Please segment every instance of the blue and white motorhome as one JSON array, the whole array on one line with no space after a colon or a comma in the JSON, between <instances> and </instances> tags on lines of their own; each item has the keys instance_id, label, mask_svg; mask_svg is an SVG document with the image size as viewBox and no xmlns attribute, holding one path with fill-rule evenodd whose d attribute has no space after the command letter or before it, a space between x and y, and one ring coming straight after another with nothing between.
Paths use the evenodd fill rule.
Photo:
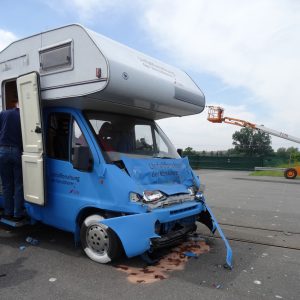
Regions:
<instances>
[{"instance_id":1,"label":"blue and white motorhome","mask_svg":"<svg viewBox=\"0 0 300 300\"><path fill-rule=\"evenodd\" d=\"M12 95L17 92L19 100L23 143L22 161L25 205L26 212L32 223L39 221L74 234L75 242L80 242L87 256L96 262L107 263L117 257L123 250L129 258L155 249L177 243L196 229L196 222L203 222L213 233L217 228L227 247L227 265L231 267L231 249L210 209L205 202L198 177L193 172L186 157L181 158L170 141L155 121L164 118L201 113L205 106L205 96L187 74L174 67L120 44L79 25L69 25L25 38L12 43L0 53L0 77L2 110L11 108ZM0 206L4 202L0 195Z\"/></svg>"}]
</instances>

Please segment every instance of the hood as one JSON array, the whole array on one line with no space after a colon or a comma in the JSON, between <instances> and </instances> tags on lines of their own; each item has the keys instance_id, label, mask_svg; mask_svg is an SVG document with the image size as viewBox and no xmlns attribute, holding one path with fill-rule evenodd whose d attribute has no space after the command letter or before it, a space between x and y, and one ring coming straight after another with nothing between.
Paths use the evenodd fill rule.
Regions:
<instances>
[{"instance_id":1,"label":"hood","mask_svg":"<svg viewBox=\"0 0 300 300\"><path fill-rule=\"evenodd\" d=\"M124 163L129 174L138 185L143 185L143 189L154 190L159 190L168 195L183 193L188 193L187 188L194 185L194 178L187 158L173 159L164 159L156 158L142 159L122 157Z\"/></svg>"}]
</instances>

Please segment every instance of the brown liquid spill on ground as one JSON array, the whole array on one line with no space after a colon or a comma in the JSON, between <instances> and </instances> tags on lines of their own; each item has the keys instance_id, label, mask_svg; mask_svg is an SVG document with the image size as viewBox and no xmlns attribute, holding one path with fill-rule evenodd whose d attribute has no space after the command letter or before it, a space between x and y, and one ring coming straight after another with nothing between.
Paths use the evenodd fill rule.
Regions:
<instances>
[{"instance_id":1,"label":"brown liquid spill on ground","mask_svg":"<svg viewBox=\"0 0 300 300\"><path fill-rule=\"evenodd\" d=\"M158 263L152 266L148 266L143 268L130 267L125 265L117 265L116 268L121 271L125 272L128 276L127 278L129 282L134 283L152 283L169 278L169 272L177 270L183 270L189 258L183 253L188 252L192 252L198 256L204 253L209 252L210 248L203 240L200 241L189 241L182 244L172 249L169 254L165 255ZM191 257L190 259L196 259Z\"/></svg>"}]
</instances>

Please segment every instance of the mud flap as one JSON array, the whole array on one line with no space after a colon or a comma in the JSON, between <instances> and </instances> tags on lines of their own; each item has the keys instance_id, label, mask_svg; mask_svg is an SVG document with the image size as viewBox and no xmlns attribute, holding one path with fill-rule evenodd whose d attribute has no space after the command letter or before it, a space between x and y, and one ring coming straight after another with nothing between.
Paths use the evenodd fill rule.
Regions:
<instances>
[{"instance_id":1,"label":"mud flap","mask_svg":"<svg viewBox=\"0 0 300 300\"><path fill-rule=\"evenodd\" d=\"M227 239L226 238L223 232L211 210L205 203L203 203L205 210L200 213L198 219L198 221L204 224L210 229L212 233L216 233L215 232L217 229L221 237L225 244L227 253L226 256L226 263L225 267L232 269L232 250Z\"/></svg>"},{"instance_id":2,"label":"mud flap","mask_svg":"<svg viewBox=\"0 0 300 300\"><path fill-rule=\"evenodd\" d=\"M151 238L155 238L160 237L154 232L155 224L157 218L154 214L148 213L144 213L140 214L136 214L101 220L101 222L109 227L117 234L121 241L125 252L128 257L132 257L138 255L147 251L151 248Z\"/></svg>"}]
</instances>

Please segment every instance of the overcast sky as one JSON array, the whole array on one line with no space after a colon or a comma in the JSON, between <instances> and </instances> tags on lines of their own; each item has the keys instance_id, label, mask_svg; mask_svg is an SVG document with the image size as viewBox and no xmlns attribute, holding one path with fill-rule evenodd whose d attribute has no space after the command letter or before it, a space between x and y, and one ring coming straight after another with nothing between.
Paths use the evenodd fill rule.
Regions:
<instances>
[{"instance_id":1,"label":"overcast sky","mask_svg":"<svg viewBox=\"0 0 300 300\"><path fill-rule=\"evenodd\" d=\"M282 131L295 136L300 136L300 85L298 81L300 76L300 1L296 0L205 0L153 0L149 1L135 0L54 0L50 1L36 0L19 1L15 0L1 0L0 37L0 51L13 40L70 23L80 23L87 27L138 50L185 70L191 76L206 95L207 105L222 105L225 109L225 115L243 119ZM160 125L171 139L177 148L190 146L198 150L224 150L232 147L232 133L240 128L230 125L208 123L206 111L201 114L182 118L175 118L159 121ZM279 147L298 146L297 144L273 137L273 148Z\"/></svg>"}]
</instances>

